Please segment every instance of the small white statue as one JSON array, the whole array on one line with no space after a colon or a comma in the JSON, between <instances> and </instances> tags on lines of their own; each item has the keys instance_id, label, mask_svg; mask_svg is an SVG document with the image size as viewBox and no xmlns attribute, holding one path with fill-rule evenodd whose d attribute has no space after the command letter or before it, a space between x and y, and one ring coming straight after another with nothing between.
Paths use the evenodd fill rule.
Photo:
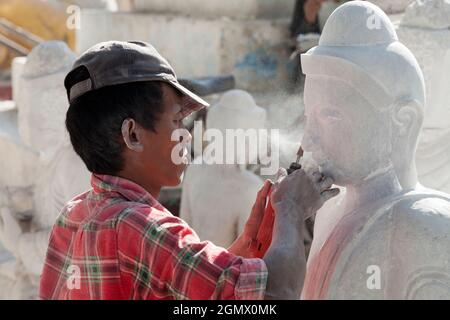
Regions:
<instances>
[{"instance_id":1,"label":"small white statue","mask_svg":"<svg viewBox=\"0 0 450 320\"><path fill-rule=\"evenodd\" d=\"M262 179L252 172L247 170L244 165L230 164L207 164L209 159L204 159L204 164L195 164L196 159L187 169L183 181L180 215L198 234L201 240L209 240L217 245L228 247L237 237L241 233L250 213L258 191L263 185ZM217 104L211 107L207 114L206 123L207 130L216 129L220 131L225 138L227 129L264 129L266 118L265 110L257 106L252 96L245 91L237 90L232 90L225 93ZM250 159L252 152L244 155L238 153L243 150L238 148L235 155L235 164L238 157L244 157L247 164L256 160ZM230 150L224 150L224 158L226 158ZM209 156L204 154L204 158Z\"/></svg>"},{"instance_id":2,"label":"small white statue","mask_svg":"<svg viewBox=\"0 0 450 320\"><path fill-rule=\"evenodd\" d=\"M450 23L450 3L445 0L410 0L410 5L406 8L404 16L402 18L401 24L405 26L433 29L435 30L448 28Z\"/></svg>"},{"instance_id":3,"label":"small white statue","mask_svg":"<svg viewBox=\"0 0 450 320\"><path fill-rule=\"evenodd\" d=\"M3 189L0 193L0 284L0 300L7 299L31 299L35 297L35 291L21 264L9 250L15 248L19 239L17 235L22 233L21 227L12 213L24 213L31 209L30 198L32 197L22 188Z\"/></svg>"},{"instance_id":4,"label":"small white statue","mask_svg":"<svg viewBox=\"0 0 450 320\"><path fill-rule=\"evenodd\" d=\"M422 72L414 56L398 39L393 25L381 9L365 1L351 1L338 8L327 21L318 46L312 49L302 56L302 68L306 76L304 95L306 122L303 144L305 150L310 152L324 174L334 178L336 184L347 188L342 198L319 211L316 217L315 234L308 264L302 299L450 299L450 195L422 187L418 182L415 161L417 143L424 117L425 89Z\"/></svg>"},{"instance_id":5,"label":"small white statue","mask_svg":"<svg viewBox=\"0 0 450 320\"><path fill-rule=\"evenodd\" d=\"M379 7L388 14L393 14L397 13L404 12L406 8L410 5L413 0L367 0L370 2L378 6Z\"/></svg>"},{"instance_id":6,"label":"small white statue","mask_svg":"<svg viewBox=\"0 0 450 320\"><path fill-rule=\"evenodd\" d=\"M411 50L416 57L423 71L427 92L427 102L424 125L419 141L418 150L416 156L417 167L420 180L424 186L450 193L450 94L448 88L450 69L450 2L445 0L416 0L407 8L397 32L401 41Z\"/></svg>"},{"instance_id":7,"label":"small white statue","mask_svg":"<svg viewBox=\"0 0 450 320\"><path fill-rule=\"evenodd\" d=\"M2 217L0 225L0 240L6 249L12 253L16 260L15 277L13 286L20 288L6 298L26 298L37 297L37 287L47 248L50 231L60 211L67 201L88 189L90 174L80 159L73 150L68 139L64 122L68 104L64 83L64 77L71 68L76 57L63 42L51 41L35 47L28 57L20 80L17 101L19 112L18 121L21 143L37 154L31 186L32 190L31 195L24 194L24 188L19 189L18 195L22 200L15 203L32 203L26 208L19 208L13 203L14 198L7 194L4 203L0 205ZM20 223L18 214L24 211L28 214L28 224ZM1 180L0 185L4 191L9 187ZM15 166L10 161L9 166ZM7 153L9 149L1 151Z\"/></svg>"}]
</instances>

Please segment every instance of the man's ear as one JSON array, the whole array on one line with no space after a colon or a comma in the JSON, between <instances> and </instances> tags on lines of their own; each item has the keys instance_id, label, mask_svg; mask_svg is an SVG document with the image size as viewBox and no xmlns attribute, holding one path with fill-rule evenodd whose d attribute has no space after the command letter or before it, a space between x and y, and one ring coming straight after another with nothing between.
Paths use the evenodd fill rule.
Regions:
<instances>
[{"instance_id":1,"label":"man's ear","mask_svg":"<svg viewBox=\"0 0 450 320\"><path fill-rule=\"evenodd\" d=\"M122 124L122 129L121 127L123 141L128 148L134 151L138 152L142 152L144 148L142 143L143 133L143 128L139 125L138 125L134 119L125 119Z\"/></svg>"}]
</instances>

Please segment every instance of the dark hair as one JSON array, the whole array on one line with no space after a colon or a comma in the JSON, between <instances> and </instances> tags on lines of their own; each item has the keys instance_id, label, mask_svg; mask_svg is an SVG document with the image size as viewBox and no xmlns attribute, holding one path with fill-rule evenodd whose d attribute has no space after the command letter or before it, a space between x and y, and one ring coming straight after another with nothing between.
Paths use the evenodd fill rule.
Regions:
<instances>
[{"instance_id":1,"label":"dark hair","mask_svg":"<svg viewBox=\"0 0 450 320\"><path fill-rule=\"evenodd\" d=\"M146 129L155 131L155 124L158 120L160 114L164 112L163 107L163 90L160 82L147 81L129 83L104 87L84 94L76 99L71 103L66 116L66 126L69 133L71 142L75 151L85 163L89 171L100 174L115 175L123 168L124 161L122 153L125 144L122 140L121 125L126 118L131 118ZM78 82L89 78L89 71L84 67L80 67L70 74L66 79L65 83L67 88Z\"/></svg>"}]
</instances>

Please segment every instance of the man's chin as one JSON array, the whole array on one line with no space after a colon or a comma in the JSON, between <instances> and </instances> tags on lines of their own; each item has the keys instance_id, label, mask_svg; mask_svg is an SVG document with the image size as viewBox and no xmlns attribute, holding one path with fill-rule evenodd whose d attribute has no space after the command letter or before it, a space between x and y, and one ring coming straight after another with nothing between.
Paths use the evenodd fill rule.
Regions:
<instances>
[{"instance_id":1,"label":"man's chin","mask_svg":"<svg viewBox=\"0 0 450 320\"><path fill-rule=\"evenodd\" d=\"M184 168L180 173L180 170L177 170L178 174L171 176L166 183L166 186L169 187L175 187L179 185L180 185L183 180L184 177L185 167ZM179 169L181 168L176 168Z\"/></svg>"},{"instance_id":2,"label":"man's chin","mask_svg":"<svg viewBox=\"0 0 450 320\"><path fill-rule=\"evenodd\" d=\"M165 187L175 187L181 184L182 180L182 177L172 177L166 182Z\"/></svg>"}]
</instances>

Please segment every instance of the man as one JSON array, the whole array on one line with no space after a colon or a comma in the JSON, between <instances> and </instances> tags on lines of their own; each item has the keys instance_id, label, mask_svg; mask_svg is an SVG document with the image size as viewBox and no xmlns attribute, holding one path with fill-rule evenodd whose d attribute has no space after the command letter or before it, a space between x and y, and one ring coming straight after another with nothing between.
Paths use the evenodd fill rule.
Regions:
<instances>
[{"instance_id":1,"label":"man","mask_svg":"<svg viewBox=\"0 0 450 320\"><path fill-rule=\"evenodd\" d=\"M268 180L259 193L244 231L228 249L220 248L207 241L202 242L187 224L167 211L157 200L161 187L178 185L186 164L175 164L171 157L172 151L180 142L171 140L172 131L182 128L182 119L193 111L206 107L207 103L180 85L171 66L151 45L140 42L113 42L97 44L78 59L65 81L70 103L66 123L73 146L92 173L92 189L69 202L64 208L53 229L43 272L41 277L40 298L45 299L292 299L299 297L305 272L305 264L302 231L304 217L315 211L328 199L337 194L337 189L330 189L333 181L317 173L310 175L301 170L285 178L286 172L282 171L271 198L276 215L272 245L262 259L251 258L253 254L248 248L255 239L263 214L271 184ZM181 143L189 143L190 137Z\"/></svg>"}]
</instances>

